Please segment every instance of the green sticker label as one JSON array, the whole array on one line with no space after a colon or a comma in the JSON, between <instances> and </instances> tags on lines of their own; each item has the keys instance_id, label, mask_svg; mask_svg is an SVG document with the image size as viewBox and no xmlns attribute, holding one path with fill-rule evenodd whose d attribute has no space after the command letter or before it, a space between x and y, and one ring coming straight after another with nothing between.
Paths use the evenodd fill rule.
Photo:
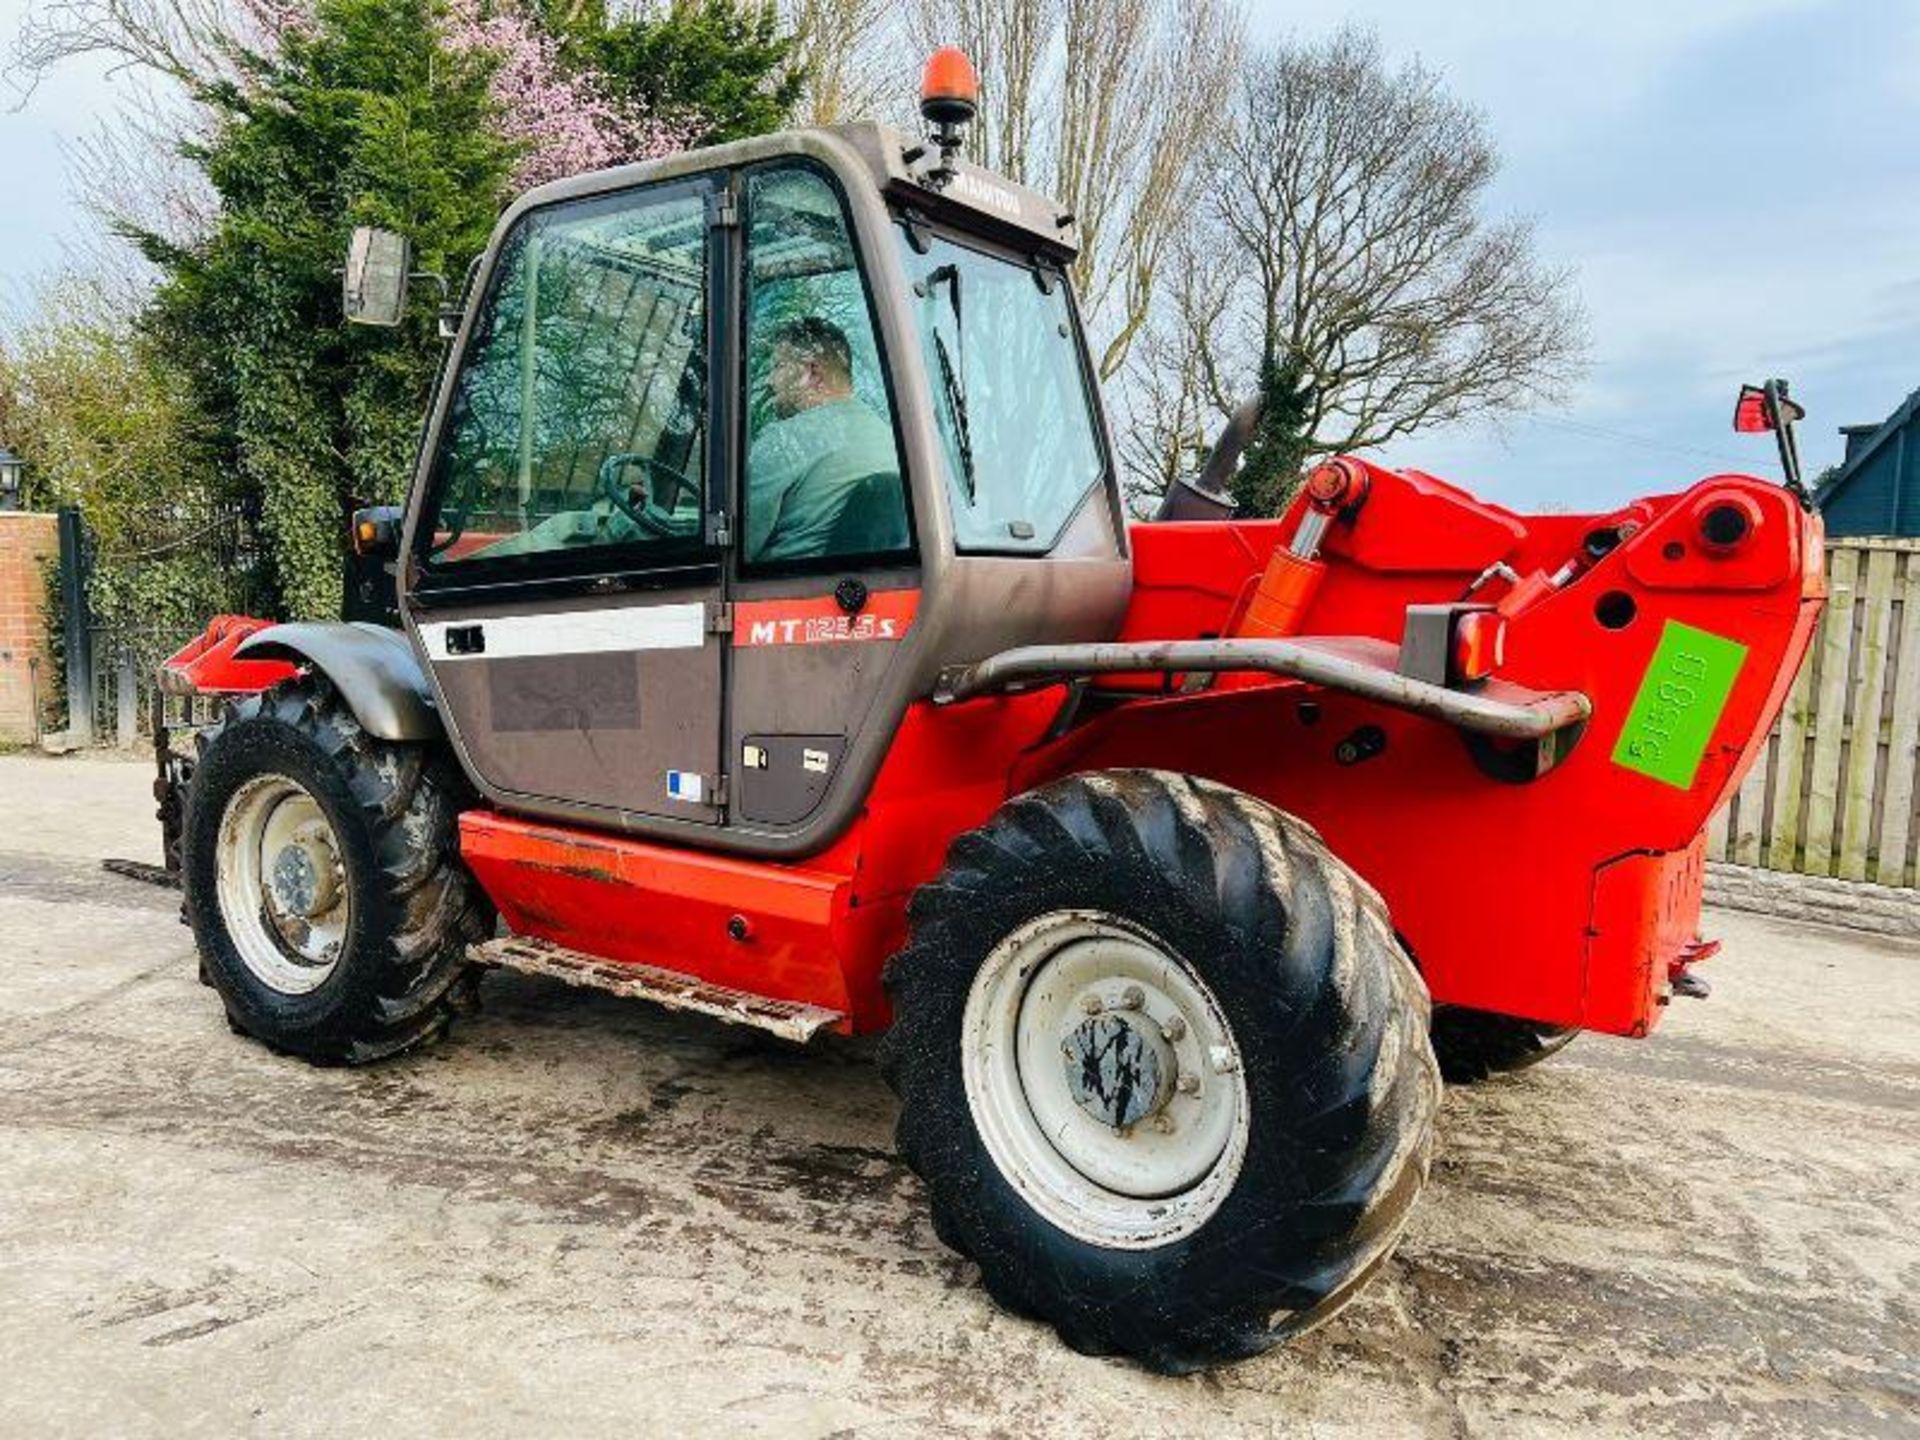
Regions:
<instances>
[{"instance_id":1,"label":"green sticker label","mask_svg":"<svg viewBox=\"0 0 1920 1440\"><path fill-rule=\"evenodd\" d=\"M1702 756L1721 715L1749 648L1732 640L1669 620L1645 673L1612 756L1616 764L1681 789L1691 789Z\"/></svg>"}]
</instances>

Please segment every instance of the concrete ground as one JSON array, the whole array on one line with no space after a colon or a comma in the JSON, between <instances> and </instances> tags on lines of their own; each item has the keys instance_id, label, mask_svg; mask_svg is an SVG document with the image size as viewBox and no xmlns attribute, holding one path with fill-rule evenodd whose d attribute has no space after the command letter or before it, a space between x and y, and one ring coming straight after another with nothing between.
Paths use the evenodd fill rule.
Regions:
<instances>
[{"instance_id":1,"label":"concrete ground","mask_svg":"<svg viewBox=\"0 0 1920 1440\"><path fill-rule=\"evenodd\" d=\"M146 771L133 764L12 757L0 772L0 1434L824 1434L1211 1435L1913 1434L1920 1430L1920 953L1899 944L1727 914L1709 918L1726 943L1709 1003L1681 1003L1648 1044L1585 1037L1539 1070L1446 1096L1441 1159L1398 1256L1340 1319L1288 1349L1209 1376L1173 1381L1070 1353L1039 1326L999 1313L930 1231L916 1183L890 1151L891 1101L857 1044L796 1050L715 1024L515 977L489 977L485 1012L431 1052L360 1072L316 1071L233 1037L195 971L173 895L100 872L102 854L155 858Z\"/></svg>"}]
</instances>

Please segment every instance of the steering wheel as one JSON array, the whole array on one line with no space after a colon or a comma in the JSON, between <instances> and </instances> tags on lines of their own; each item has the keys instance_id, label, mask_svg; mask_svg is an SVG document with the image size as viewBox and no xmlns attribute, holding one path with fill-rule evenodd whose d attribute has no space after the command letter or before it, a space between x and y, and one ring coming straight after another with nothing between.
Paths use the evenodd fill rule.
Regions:
<instances>
[{"instance_id":1,"label":"steering wheel","mask_svg":"<svg viewBox=\"0 0 1920 1440\"><path fill-rule=\"evenodd\" d=\"M672 513L682 495L692 495L697 502L702 492L700 484L681 471L647 454L632 452L616 452L603 459L597 474L596 491L644 532L665 538L680 538L695 532L699 523L697 515L691 522L675 519ZM641 467L651 477L661 477L671 483L670 502L664 507L655 502L651 485L640 487L641 499L637 506L634 502L635 487L620 483L621 472L632 466Z\"/></svg>"}]
</instances>

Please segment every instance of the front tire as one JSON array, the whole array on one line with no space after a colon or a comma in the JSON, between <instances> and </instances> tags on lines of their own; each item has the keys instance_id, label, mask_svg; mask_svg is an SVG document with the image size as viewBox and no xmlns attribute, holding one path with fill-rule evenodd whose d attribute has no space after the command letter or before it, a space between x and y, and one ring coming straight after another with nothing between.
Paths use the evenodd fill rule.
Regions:
<instances>
[{"instance_id":1,"label":"front tire","mask_svg":"<svg viewBox=\"0 0 1920 1440\"><path fill-rule=\"evenodd\" d=\"M324 678L305 676L239 702L203 737L186 804L183 851L185 908L200 948L206 977L220 993L232 1026L274 1048L323 1064L358 1064L390 1056L436 1037L472 994L476 978L465 958L467 944L489 933L491 908L458 859L455 829L460 781L443 757L424 745L383 743L366 734Z\"/></svg>"},{"instance_id":2,"label":"front tire","mask_svg":"<svg viewBox=\"0 0 1920 1440\"><path fill-rule=\"evenodd\" d=\"M1068 778L1017 798L951 846L945 871L912 899L910 940L886 971L896 1019L882 1050L883 1071L902 1101L898 1145L927 1186L937 1233L980 1265L986 1287L1006 1308L1047 1319L1076 1350L1126 1354L1170 1374L1255 1355L1333 1314L1392 1250L1428 1169L1440 1085L1428 1041L1428 997L1374 893L1302 823L1240 792L1162 771L1112 771Z\"/></svg>"}]
</instances>

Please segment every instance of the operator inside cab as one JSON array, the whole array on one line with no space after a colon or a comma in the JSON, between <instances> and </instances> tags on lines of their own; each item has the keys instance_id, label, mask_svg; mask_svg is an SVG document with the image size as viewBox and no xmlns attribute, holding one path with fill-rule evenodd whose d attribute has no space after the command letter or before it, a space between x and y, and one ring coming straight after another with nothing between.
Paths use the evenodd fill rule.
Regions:
<instances>
[{"instance_id":1,"label":"operator inside cab","mask_svg":"<svg viewBox=\"0 0 1920 1440\"><path fill-rule=\"evenodd\" d=\"M877 533L902 512L893 428L854 393L852 350L847 336L832 320L807 315L778 325L768 336L767 374L772 417L752 438L747 477L746 557L753 562L778 562L893 548L894 538Z\"/></svg>"}]
</instances>

